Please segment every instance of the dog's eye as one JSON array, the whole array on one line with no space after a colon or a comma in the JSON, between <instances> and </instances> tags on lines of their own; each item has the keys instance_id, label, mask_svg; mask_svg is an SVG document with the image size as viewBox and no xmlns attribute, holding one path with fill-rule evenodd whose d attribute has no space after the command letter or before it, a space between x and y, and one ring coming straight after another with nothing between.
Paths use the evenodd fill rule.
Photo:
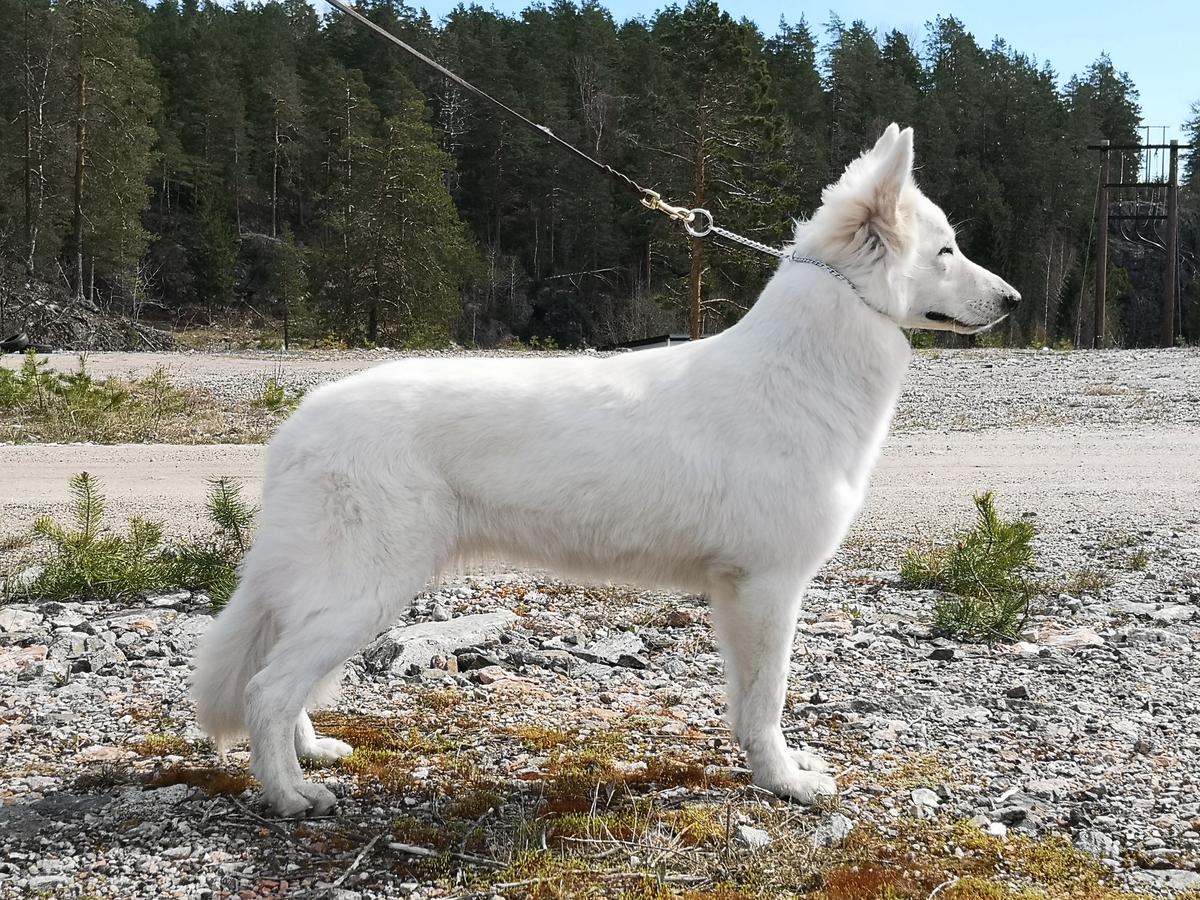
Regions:
<instances>
[{"instance_id":1,"label":"dog's eye","mask_svg":"<svg viewBox=\"0 0 1200 900\"><path fill-rule=\"evenodd\" d=\"M939 255L953 254L953 247L949 246L942 247L938 254Z\"/></svg>"}]
</instances>

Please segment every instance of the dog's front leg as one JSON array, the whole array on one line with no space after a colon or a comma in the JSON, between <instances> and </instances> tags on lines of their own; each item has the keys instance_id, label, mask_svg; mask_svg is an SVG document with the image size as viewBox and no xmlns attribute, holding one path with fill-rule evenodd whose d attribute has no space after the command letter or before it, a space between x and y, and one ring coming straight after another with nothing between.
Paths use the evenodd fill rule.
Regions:
<instances>
[{"instance_id":1,"label":"dog's front leg","mask_svg":"<svg viewBox=\"0 0 1200 900\"><path fill-rule=\"evenodd\" d=\"M836 783L826 772L829 766L817 757L788 749L780 723L786 692L788 671L802 589L792 578L756 577L742 580L735 589L713 596L713 618L726 669L729 724L751 767L755 784L776 794L809 804L820 796L836 794Z\"/></svg>"}]
</instances>

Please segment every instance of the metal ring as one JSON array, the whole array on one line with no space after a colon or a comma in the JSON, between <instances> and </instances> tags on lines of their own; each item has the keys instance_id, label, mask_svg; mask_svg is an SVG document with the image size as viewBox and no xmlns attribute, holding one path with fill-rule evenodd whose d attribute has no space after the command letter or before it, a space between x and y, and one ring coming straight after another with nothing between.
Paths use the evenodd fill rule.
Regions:
<instances>
[{"instance_id":1,"label":"metal ring","mask_svg":"<svg viewBox=\"0 0 1200 900\"><path fill-rule=\"evenodd\" d=\"M685 229L690 236L700 238L710 235L713 229L713 219L712 215L708 210L700 208L695 208L690 211L690 217L684 224ZM706 219L706 224L695 228L694 223L701 218Z\"/></svg>"}]
</instances>

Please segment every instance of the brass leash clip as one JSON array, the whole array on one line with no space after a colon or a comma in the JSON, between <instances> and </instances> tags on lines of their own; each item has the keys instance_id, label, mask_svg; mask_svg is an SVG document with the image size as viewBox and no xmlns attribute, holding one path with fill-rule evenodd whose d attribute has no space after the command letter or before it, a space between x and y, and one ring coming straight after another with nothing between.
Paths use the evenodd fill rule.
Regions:
<instances>
[{"instance_id":1,"label":"brass leash clip","mask_svg":"<svg viewBox=\"0 0 1200 900\"><path fill-rule=\"evenodd\" d=\"M640 202L649 209L662 212L671 218L686 223L691 222L695 215L694 211L685 207L671 205L663 200L658 192L648 189L644 189L644 195Z\"/></svg>"}]
</instances>

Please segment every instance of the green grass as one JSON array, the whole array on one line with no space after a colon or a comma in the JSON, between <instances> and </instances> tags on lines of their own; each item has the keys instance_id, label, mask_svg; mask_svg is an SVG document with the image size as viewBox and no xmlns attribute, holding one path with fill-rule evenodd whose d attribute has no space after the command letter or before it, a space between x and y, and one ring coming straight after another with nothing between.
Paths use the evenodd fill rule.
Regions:
<instances>
[{"instance_id":1,"label":"green grass","mask_svg":"<svg viewBox=\"0 0 1200 900\"><path fill-rule=\"evenodd\" d=\"M85 355L80 355L78 368L68 375L51 368L48 360L30 352L25 355L18 370L0 366L0 443L65 443L69 442L198 444L262 442L298 407L304 392L285 388L278 373L265 379L258 395L247 400L223 401L201 389L175 385L162 367L143 378L96 378L88 372Z\"/></svg>"},{"instance_id":2,"label":"green grass","mask_svg":"<svg viewBox=\"0 0 1200 900\"><path fill-rule=\"evenodd\" d=\"M256 407L272 412L287 415L295 410L303 398L303 392L289 394L287 390L276 377L272 376L265 380L260 396L253 401Z\"/></svg>"},{"instance_id":3,"label":"green grass","mask_svg":"<svg viewBox=\"0 0 1200 900\"><path fill-rule=\"evenodd\" d=\"M236 585L237 565L249 547L249 538L256 510L241 497L239 484L228 479L212 480L207 510L214 529L209 535L175 544L166 543L161 523L137 517L131 518L122 533L105 529L105 499L97 479L85 472L71 478L73 501L72 522L62 523L46 516L35 521L29 533L29 546L38 550L42 573L21 592L35 600L96 599L123 599L158 590L183 588L207 593L217 608L225 604ZM19 599L16 591L3 599ZM20 558L17 563L28 564L29 558Z\"/></svg>"},{"instance_id":4,"label":"green grass","mask_svg":"<svg viewBox=\"0 0 1200 900\"><path fill-rule=\"evenodd\" d=\"M1015 639L1028 616L1030 603L1037 590L1028 575L1033 559L1032 541L1036 530L1031 522L1019 519L1005 520L996 512L993 495L989 492L974 497L977 519L973 528L958 535L953 544L937 547L908 549L902 564L901 576L911 587L939 589L949 595L936 604L935 625L941 630L969 639Z\"/></svg>"},{"instance_id":5,"label":"green grass","mask_svg":"<svg viewBox=\"0 0 1200 900\"><path fill-rule=\"evenodd\" d=\"M1126 567L1132 571L1142 571L1146 569L1150 560L1150 555L1145 549L1139 549L1129 554L1125 561Z\"/></svg>"},{"instance_id":6,"label":"green grass","mask_svg":"<svg viewBox=\"0 0 1200 900\"><path fill-rule=\"evenodd\" d=\"M1074 572L1062 585L1062 590L1066 593L1078 596L1085 594L1098 594L1113 583L1112 577L1106 573L1098 569L1087 567Z\"/></svg>"},{"instance_id":7,"label":"green grass","mask_svg":"<svg viewBox=\"0 0 1200 900\"><path fill-rule=\"evenodd\" d=\"M81 355L77 370L66 374L50 369L48 361L31 351L26 354L18 371L0 367L0 441L25 442L67 442L90 441L99 443L146 442L188 443L197 434L224 431L221 414L211 399L197 392L176 387L161 368L144 379L94 379L87 371L85 357Z\"/></svg>"}]
</instances>

